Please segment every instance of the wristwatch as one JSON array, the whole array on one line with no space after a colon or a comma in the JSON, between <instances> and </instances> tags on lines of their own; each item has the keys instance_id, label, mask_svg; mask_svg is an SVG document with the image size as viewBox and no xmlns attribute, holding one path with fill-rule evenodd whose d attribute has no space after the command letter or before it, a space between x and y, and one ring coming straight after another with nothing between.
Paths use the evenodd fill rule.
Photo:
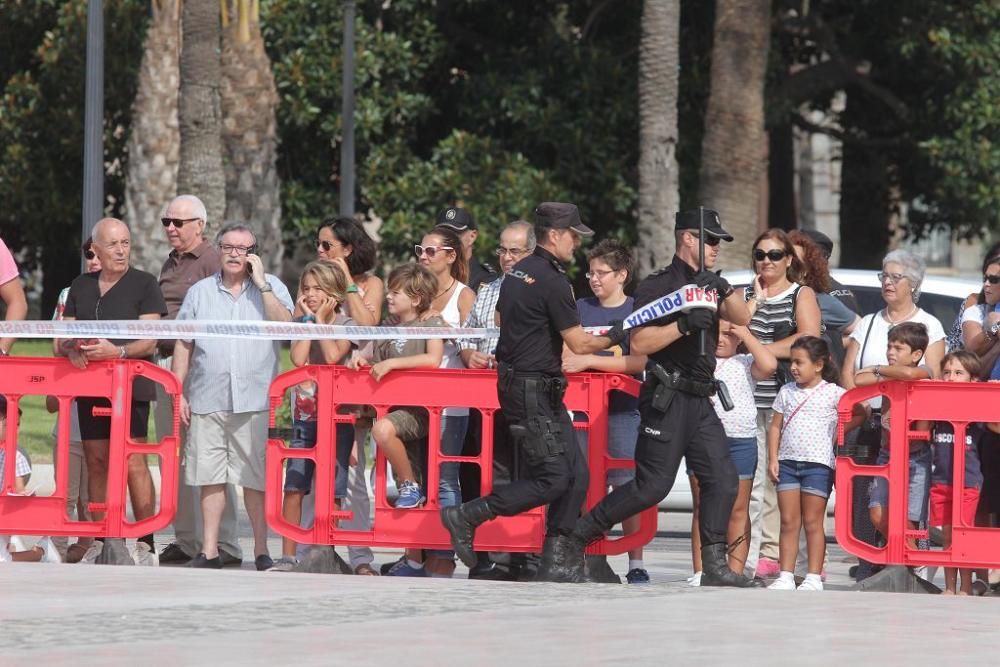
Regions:
<instances>
[{"instance_id":1,"label":"wristwatch","mask_svg":"<svg viewBox=\"0 0 1000 667\"><path fill-rule=\"evenodd\" d=\"M264 285L259 287L259 291L262 293L272 292L273 290L272 286L268 283L266 281Z\"/></svg>"},{"instance_id":2,"label":"wristwatch","mask_svg":"<svg viewBox=\"0 0 1000 667\"><path fill-rule=\"evenodd\" d=\"M119 358L122 359L126 359L128 356L127 352L126 347L125 345L122 345L118 347L119 351Z\"/></svg>"},{"instance_id":3,"label":"wristwatch","mask_svg":"<svg viewBox=\"0 0 1000 667\"><path fill-rule=\"evenodd\" d=\"M873 371L873 373L876 378L881 378L880 367L879 365L875 365Z\"/></svg>"},{"instance_id":4,"label":"wristwatch","mask_svg":"<svg viewBox=\"0 0 1000 667\"><path fill-rule=\"evenodd\" d=\"M988 336L992 338L996 338L1000 332L1000 320L989 327L988 332L989 330Z\"/></svg>"}]
</instances>

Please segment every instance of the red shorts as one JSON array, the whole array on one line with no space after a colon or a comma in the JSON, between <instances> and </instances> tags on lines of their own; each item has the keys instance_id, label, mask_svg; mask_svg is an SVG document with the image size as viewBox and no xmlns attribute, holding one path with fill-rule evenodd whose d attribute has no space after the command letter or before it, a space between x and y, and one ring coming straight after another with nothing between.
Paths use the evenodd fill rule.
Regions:
<instances>
[{"instance_id":1,"label":"red shorts","mask_svg":"<svg viewBox=\"0 0 1000 667\"><path fill-rule=\"evenodd\" d=\"M932 484L930 488L929 525L934 526L941 526L952 525L953 497L953 486L945 484ZM976 513L979 501L980 493L978 488L963 488L961 503L961 516L963 523L967 526L974 526Z\"/></svg>"}]
</instances>

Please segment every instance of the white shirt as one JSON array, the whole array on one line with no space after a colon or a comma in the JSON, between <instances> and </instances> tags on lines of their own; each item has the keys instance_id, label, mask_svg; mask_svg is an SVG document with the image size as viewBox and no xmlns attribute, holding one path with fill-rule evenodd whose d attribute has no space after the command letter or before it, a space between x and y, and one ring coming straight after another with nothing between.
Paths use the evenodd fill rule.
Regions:
<instances>
[{"instance_id":1,"label":"white shirt","mask_svg":"<svg viewBox=\"0 0 1000 667\"><path fill-rule=\"evenodd\" d=\"M726 385L734 406L731 411L725 411L715 395L710 398L728 437L733 438L747 438L756 436L756 425L757 411L754 395L755 381L751 374L752 354L738 354L731 357L716 360L715 378L723 381Z\"/></svg>"},{"instance_id":2,"label":"white shirt","mask_svg":"<svg viewBox=\"0 0 1000 667\"><path fill-rule=\"evenodd\" d=\"M833 443L838 418L837 407L840 399L846 390L834 384L823 381L811 389L803 389L794 383L788 383L780 389L772 408L775 412L783 415L782 429L778 456L779 460L789 460L820 463L831 468L835 468L835 455Z\"/></svg>"},{"instance_id":3,"label":"white shirt","mask_svg":"<svg viewBox=\"0 0 1000 667\"><path fill-rule=\"evenodd\" d=\"M463 283L456 280L456 286L451 296L442 311L441 316L451 327L458 328L462 326L459 304L459 299L463 291L469 288ZM459 355L459 346L452 340L446 340L444 344L443 357L439 368L464 369L465 366ZM468 408L449 407L442 410L442 416L449 417L469 416Z\"/></svg>"}]
</instances>

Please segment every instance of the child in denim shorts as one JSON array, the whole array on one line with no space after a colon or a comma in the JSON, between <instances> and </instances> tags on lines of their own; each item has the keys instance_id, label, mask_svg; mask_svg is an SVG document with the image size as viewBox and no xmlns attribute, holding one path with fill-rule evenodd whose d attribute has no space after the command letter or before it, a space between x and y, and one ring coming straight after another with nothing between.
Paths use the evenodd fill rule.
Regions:
<instances>
[{"instance_id":1,"label":"child in denim shorts","mask_svg":"<svg viewBox=\"0 0 1000 667\"><path fill-rule=\"evenodd\" d=\"M930 367L919 365L929 341L927 330L923 324L915 322L903 322L889 329L886 357L890 365L861 368L855 373L855 386L865 386L884 380L917 380L930 378L932 374ZM908 507L907 516L911 528L915 529L927 519L931 464L931 450L926 442L914 442L910 444L909 459ZM883 536L887 533L888 482L885 477L874 477L869 487L869 513L873 525ZM875 464L887 466L889 459L888 435L890 423L891 406L882 410L882 446Z\"/></svg>"},{"instance_id":2,"label":"child in denim shorts","mask_svg":"<svg viewBox=\"0 0 1000 667\"><path fill-rule=\"evenodd\" d=\"M340 312L340 307L346 298L347 279L340 267L328 261L313 261L306 266L300 278L297 303L303 315L300 321L313 324L354 325L354 321ZM288 446L293 449L308 449L316 447L318 427L317 388L315 382L307 381L293 388L291 400L293 434ZM303 497L311 492L315 471L315 463L308 459L288 459L286 466L282 514L284 519L297 526L301 520ZM352 347L350 340L296 340L291 344L290 358L295 366L344 364L350 355ZM346 495L347 471L354 438L353 425L338 422L335 426L336 469L334 494L338 502ZM287 537L283 539L282 557L275 562L271 569L278 571L290 571L298 564L295 541Z\"/></svg>"},{"instance_id":3,"label":"child in denim shorts","mask_svg":"<svg viewBox=\"0 0 1000 667\"><path fill-rule=\"evenodd\" d=\"M827 342L815 336L802 336L793 343L790 351L792 382L781 387L773 405L774 414L768 431L769 477L776 483L781 525L779 548L780 573L778 579L768 587L775 590L795 590L794 570L801 528L805 527L808 558L808 572L798 591L823 591L821 575L825 553L824 519L828 498L832 489L835 460L833 441L838 419L837 406L845 390L836 384L840 375L832 360ZM850 426L856 426L864 418L864 408L860 405L855 408L855 417Z\"/></svg>"}]
</instances>

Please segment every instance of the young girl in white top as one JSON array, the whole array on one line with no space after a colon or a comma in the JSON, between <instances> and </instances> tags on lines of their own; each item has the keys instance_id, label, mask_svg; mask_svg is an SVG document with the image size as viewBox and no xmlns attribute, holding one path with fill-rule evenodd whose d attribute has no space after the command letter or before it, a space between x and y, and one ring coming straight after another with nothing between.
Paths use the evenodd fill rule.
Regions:
<instances>
[{"instance_id":1,"label":"young girl in white top","mask_svg":"<svg viewBox=\"0 0 1000 667\"><path fill-rule=\"evenodd\" d=\"M801 336L791 346L791 373L794 381L782 386L773 404L773 416L768 433L769 464L768 471L771 480L776 483L781 524L779 551L780 575L769 588L777 590L792 590L796 589L793 572L798 551L798 538L804 523L808 556L808 573L798 590L819 591L823 589L821 578L825 549L824 520L827 501L832 488L835 459L833 443L837 425L837 406L845 390L836 384L839 378L839 371L832 362L829 347L825 341L815 336ZM856 417L848 427L855 426L865 414L861 405L855 407Z\"/></svg>"}]
</instances>

